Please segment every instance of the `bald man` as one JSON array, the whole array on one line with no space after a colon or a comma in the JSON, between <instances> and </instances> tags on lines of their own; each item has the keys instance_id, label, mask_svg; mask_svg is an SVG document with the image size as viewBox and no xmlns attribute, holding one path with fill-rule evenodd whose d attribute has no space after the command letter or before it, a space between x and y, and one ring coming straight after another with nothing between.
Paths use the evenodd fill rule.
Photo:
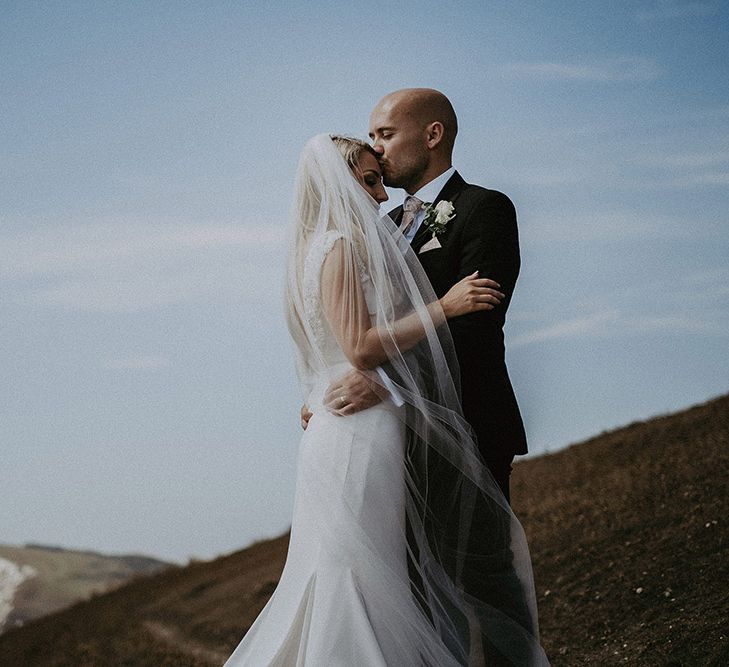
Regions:
<instances>
[{"instance_id":1,"label":"bald man","mask_svg":"<svg viewBox=\"0 0 729 667\"><path fill-rule=\"evenodd\" d=\"M458 128L456 115L450 102L442 93L431 89L413 88L387 94L372 110L369 133L381 165L385 186L405 189L408 194L404 204L432 203L451 202L455 216L434 241L432 232L423 222L425 211L418 207L411 223L403 228L404 207L397 208L389 214L402 229L421 262L438 297L442 297L455 283L477 270L481 277L495 280L506 297L492 310L473 313L449 321L460 369L462 402L465 417L476 433L480 452L496 481L508 499L511 468L514 455L527 453L527 445L523 423L506 367L503 330L506 314L520 268L519 248L515 209L508 197L497 191L466 183L452 165L452 154ZM325 398L331 411L346 414L365 409L381 400L375 388L355 370L333 385ZM347 396L347 405L338 404L341 396Z\"/></svg>"}]
</instances>

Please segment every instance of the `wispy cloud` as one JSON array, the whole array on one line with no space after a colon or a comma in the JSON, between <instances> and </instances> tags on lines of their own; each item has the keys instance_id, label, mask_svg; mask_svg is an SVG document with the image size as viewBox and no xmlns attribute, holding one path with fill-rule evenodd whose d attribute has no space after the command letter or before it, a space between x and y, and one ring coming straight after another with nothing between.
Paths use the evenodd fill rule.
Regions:
<instances>
[{"instance_id":1,"label":"wispy cloud","mask_svg":"<svg viewBox=\"0 0 729 667\"><path fill-rule=\"evenodd\" d=\"M608 212L604 211L582 211L566 210L560 214L532 212L527 209L520 215L520 232L524 239L533 242L540 242L602 240L609 241L635 239L666 238L677 238L686 234L686 225L684 220L676 216L661 214L649 214L628 210ZM697 231L694 227L690 233L696 235Z\"/></svg>"},{"instance_id":2,"label":"wispy cloud","mask_svg":"<svg viewBox=\"0 0 729 667\"><path fill-rule=\"evenodd\" d=\"M696 335L729 337L729 270L723 267L702 269L685 275L676 276L673 283L663 278L627 285L620 290L620 307L615 307L615 292L593 293L585 314L575 310L559 319L556 311L538 306L525 310L517 310L509 315L510 331L516 331L508 343L510 349L558 340L571 341L623 336L638 337L649 335Z\"/></svg>"},{"instance_id":3,"label":"wispy cloud","mask_svg":"<svg viewBox=\"0 0 729 667\"><path fill-rule=\"evenodd\" d=\"M569 338L579 338L604 332L608 325L617 321L619 317L617 311L592 314L584 317L568 319L516 336L508 341L511 349L551 340Z\"/></svg>"},{"instance_id":4,"label":"wispy cloud","mask_svg":"<svg viewBox=\"0 0 729 667\"><path fill-rule=\"evenodd\" d=\"M706 151L677 154L654 154L641 157L637 160L649 166L653 166L674 169L693 169L711 167L724 164L729 164L729 149L724 150L710 150Z\"/></svg>"},{"instance_id":5,"label":"wispy cloud","mask_svg":"<svg viewBox=\"0 0 729 667\"><path fill-rule=\"evenodd\" d=\"M168 358L153 356L137 356L135 357L117 358L107 359L102 362L101 367L107 370L118 370L122 371L129 370L150 370L157 369L169 366L170 362Z\"/></svg>"},{"instance_id":6,"label":"wispy cloud","mask_svg":"<svg viewBox=\"0 0 729 667\"><path fill-rule=\"evenodd\" d=\"M617 310L610 310L556 322L513 337L508 343L510 348L517 348L553 340L568 340L597 338L621 335L635 335L655 333L688 334L729 335L725 323L712 316L719 313L707 313L703 318L699 318L679 313L656 314L628 313Z\"/></svg>"},{"instance_id":7,"label":"wispy cloud","mask_svg":"<svg viewBox=\"0 0 729 667\"><path fill-rule=\"evenodd\" d=\"M87 271L92 268L151 264L183 258L193 259L205 250L224 251L267 249L283 243L286 230L276 225L250 225L235 222L200 224L163 222L147 223L122 221L106 223L54 225L28 232L0 237L0 278L6 279Z\"/></svg>"},{"instance_id":8,"label":"wispy cloud","mask_svg":"<svg viewBox=\"0 0 729 667\"><path fill-rule=\"evenodd\" d=\"M700 319L691 316L675 315L649 315L622 318L623 332L641 333L658 332L709 334L715 334L726 335L729 331L718 322L713 321L708 318Z\"/></svg>"},{"instance_id":9,"label":"wispy cloud","mask_svg":"<svg viewBox=\"0 0 729 667\"><path fill-rule=\"evenodd\" d=\"M652 7L639 10L636 15L639 21L645 22L652 21L683 19L703 17L713 15L719 12L719 3L715 2L701 2L699 1L687 2L679 0L661 0Z\"/></svg>"},{"instance_id":10,"label":"wispy cloud","mask_svg":"<svg viewBox=\"0 0 729 667\"><path fill-rule=\"evenodd\" d=\"M590 62L569 63L549 61L512 63L503 67L501 71L506 75L523 78L564 81L606 82L641 82L653 80L660 76L661 71L655 60L650 58L631 56L621 56L612 58Z\"/></svg>"},{"instance_id":11,"label":"wispy cloud","mask_svg":"<svg viewBox=\"0 0 729 667\"><path fill-rule=\"evenodd\" d=\"M684 179L677 179L677 185L696 186L725 186L729 185L729 171L724 171L722 172L710 172L692 175Z\"/></svg>"},{"instance_id":12,"label":"wispy cloud","mask_svg":"<svg viewBox=\"0 0 729 667\"><path fill-rule=\"evenodd\" d=\"M660 301L665 304L682 304L684 309L691 307L705 315L718 312L725 313L725 317L729 319L729 312L726 307L729 296L729 267L715 267L693 272L685 275L675 276L676 280L672 281L670 290L666 290L667 278L654 275L653 279L626 287L623 291L624 297L637 300L638 302L655 304Z\"/></svg>"},{"instance_id":13,"label":"wispy cloud","mask_svg":"<svg viewBox=\"0 0 729 667\"><path fill-rule=\"evenodd\" d=\"M37 306L58 306L70 309L112 312L134 312L166 305L229 298L235 294L254 296L262 287L262 281L274 279L276 268L280 274L283 261L285 230L277 225L232 223L188 224L170 223L143 224L136 223L100 223L83 225L51 226L26 233L0 237L0 273L6 300Z\"/></svg>"},{"instance_id":14,"label":"wispy cloud","mask_svg":"<svg viewBox=\"0 0 729 667\"><path fill-rule=\"evenodd\" d=\"M654 153L647 155L638 156L631 161L635 164L656 169L656 182L670 187L687 188L706 186L725 186L729 184L729 149L714 149L697 152L677 153Z\"/></svg>"},{"instance_id":15,"label":"wispy cloud","mask_svg":"<svg viewBox=\"0 0 729 667\"><path fill-rule=\"evenodd\" d=\"M725 121L729 116L729 105L719 105L715 106L705 107L696 109L686 115L692 120L705 121L716 121L714 120Z\"/></svg>"}]
</instances>

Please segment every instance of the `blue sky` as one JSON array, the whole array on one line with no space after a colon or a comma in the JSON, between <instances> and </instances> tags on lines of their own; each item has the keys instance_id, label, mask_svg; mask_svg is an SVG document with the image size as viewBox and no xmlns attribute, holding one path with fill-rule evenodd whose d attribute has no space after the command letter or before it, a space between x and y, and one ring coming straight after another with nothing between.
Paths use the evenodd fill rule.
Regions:
<instances>
[{"instance_id":1,"label":"blue sky","mask_svg":"<svg viewBox=\"0 0 729 667\"><path fill-rule=\"evenodd\" d=\"M174 559L213 556L287 529L291 511L300 401L282 314L281 278L291 186L300 147L315 132L334 131L366 136L369 110L383 94L403 86L436 86L452 99L461 123L454 163L467 180L507 192L518 209L523 266L507 325L508 361L534 453L555 449L625 423L699 402L729 390L729 12L725 2L557 2L368 3L346 9L337 3L159 2L0 2L0 359L5 377L0 395L0 506L0 542L34 541L107 551L137 551Z\"/></svg>"}]
</instances>

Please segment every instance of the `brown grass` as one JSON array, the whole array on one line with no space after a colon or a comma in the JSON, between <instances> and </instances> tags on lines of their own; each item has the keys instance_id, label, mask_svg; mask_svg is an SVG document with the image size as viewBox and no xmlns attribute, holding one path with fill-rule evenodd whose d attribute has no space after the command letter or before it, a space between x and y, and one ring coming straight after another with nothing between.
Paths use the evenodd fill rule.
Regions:
<instances>
[{"instance_id":1,"label":"brown grass","mask_svg":"<svg viewBox=\"0 0 729 667\"><path fill-rule=\"evenodd\" d=\"M0 545L0 557L21 565L30 565L37 573L22 583L14 595L13 610L7 620L7 628L17 623L22 624L66 607L79 600L86 599L93 594L111 590L142 574L152 574L166 568L169 564L159 560L137 556L110 556L88 551L78 551L34 545L18 546Z\"/></svg>"},{"instance_id":2,"label":"brown grass","mask_svg":"<svg viewBox=\"0 0 729 667\"><path fill-rule=\"evenodd\" d=\"M515 466L512 497L530 540L539 600L543 643L554 665L729 665L729 604L726 599L729 576L729 395L681 413L626 427L553 454L525 461ZM145 578L0 636L0 665L49 666L124 665L141 667L166 665L205 667L222 663L264 605L276 583L285 557L286 535L210 562L195 563Z\"/></svg>"}]
</instances>

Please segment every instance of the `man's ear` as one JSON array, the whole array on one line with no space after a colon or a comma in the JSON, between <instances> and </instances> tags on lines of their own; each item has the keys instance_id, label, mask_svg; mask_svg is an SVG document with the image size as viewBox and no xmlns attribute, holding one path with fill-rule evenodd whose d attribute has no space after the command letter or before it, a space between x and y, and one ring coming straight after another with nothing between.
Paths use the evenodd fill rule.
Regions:
<instances>
[{"instance_id":1,"label":"man's ear","mask_svg":"<svg viewBox=\"0 0 729 667\"><path fill-rule=\"evenodd\" d=\"M429 149L433 149L440 144L443 139L445 130L443 124L439 121L435 121L426 126L426 141Z\"/></svg>"}]
</instances>

